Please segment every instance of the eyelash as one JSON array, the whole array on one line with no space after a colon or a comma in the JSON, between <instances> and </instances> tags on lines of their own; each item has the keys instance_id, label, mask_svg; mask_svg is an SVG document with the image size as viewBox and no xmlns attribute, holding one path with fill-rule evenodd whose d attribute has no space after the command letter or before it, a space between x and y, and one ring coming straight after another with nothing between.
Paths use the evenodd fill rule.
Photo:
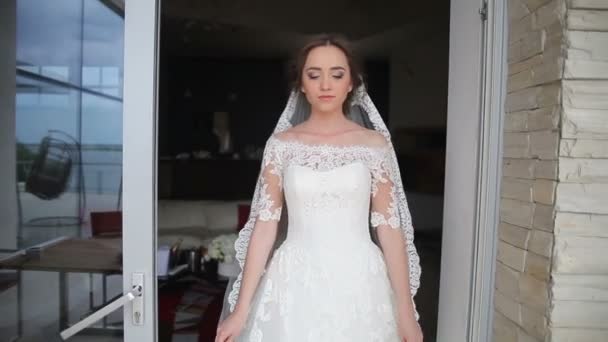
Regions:
<instances>
[{"instance_id":1,"label":"eyelash","mask_svg":"<svg viewBox=\"0 0 608 342\"><path fill-rule=\"evenodd\" d=\"M321 76L315 75L308 75L309 79L314 80L318 79ZM336 79L342 79L344 75L342 74L338 74L340 75L331 75Z\"/></svg>"}]
</instances>

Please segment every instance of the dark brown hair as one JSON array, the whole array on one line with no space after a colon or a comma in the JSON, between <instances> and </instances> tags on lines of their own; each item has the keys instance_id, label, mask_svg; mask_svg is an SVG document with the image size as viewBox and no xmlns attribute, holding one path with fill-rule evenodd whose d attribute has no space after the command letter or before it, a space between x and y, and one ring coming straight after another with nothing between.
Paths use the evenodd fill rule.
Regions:
<instances>
[{"instance_id":1,"label":"dark brown hair","mask_svg":"<svg viewBox=\"0 0 608 342\"><path fill-rule=\"evenodd\" d=\"M324 33L310 38L298 51L292 59L290 67L290 81L292 89L299 91L301 90L303 69L307 58L311 50L317 47L324 46L333 46L339 49L345 54L349 67L353 90L347 96L343 105L343 112L347 113L354 91L363 83L362 76L362 67L360 61L353 52L350 41L344 36L336 33Z\"/></svg>"}]
</instances>

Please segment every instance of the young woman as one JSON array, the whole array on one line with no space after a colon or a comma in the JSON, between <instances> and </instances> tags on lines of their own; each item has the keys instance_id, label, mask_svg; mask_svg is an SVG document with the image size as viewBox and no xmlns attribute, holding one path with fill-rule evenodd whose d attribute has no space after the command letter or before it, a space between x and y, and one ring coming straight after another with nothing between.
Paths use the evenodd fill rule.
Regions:
<instances>
[{"instance_id":1,"label":"young woman","mask_svg":"<svg viewBox=\"0 0 608 342\"><path fill-rule=\"evenodd\" d=\"M390 134L364 87L358 66L346 40L334 35L322 35L313 39L302 48L294 64L293 90L287 105L265 147L261 170L254 194L250 216L235 245L242 271L226 297L231 313L218 325L216 341L297 342L302 341L421 342L422 335L413 298L419 286L420 272L419 259L413 243L413 227Z\"/></svg>"}]
</instances>

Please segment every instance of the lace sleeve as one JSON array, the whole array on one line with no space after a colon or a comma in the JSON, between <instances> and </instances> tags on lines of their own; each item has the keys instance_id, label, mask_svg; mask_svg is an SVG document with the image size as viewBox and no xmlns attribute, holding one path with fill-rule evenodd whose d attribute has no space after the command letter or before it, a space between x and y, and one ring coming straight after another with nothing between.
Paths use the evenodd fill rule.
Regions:
<instances>
[{"instance_id":1,"label":"lace sleeve","mask_svg":"<svg viewBox=\"0 0 608 342\"><path fill-rule=\"evenodd\" d=\"M395 229L400 228L398 213L396 205L395 186L394 177L400 177L396 174L388 147L381 155L372 173L371 206L371 212L370 219L372 227L386 226Z\"/></svg>"},{"instance_id":2,"label":"lace sleeve","mask_svg":"<svg viewBox=\"0 0 608 342\"><path fill-rule=\"evenodd\" d=\"M280 220L283 203L282 178L282 160L280 151L272 139L267 141L264 151L259 179L260 191L256 202L256 207L252 208L254 216L261 221L278 221Z\"/></svg>"}]
</instances>

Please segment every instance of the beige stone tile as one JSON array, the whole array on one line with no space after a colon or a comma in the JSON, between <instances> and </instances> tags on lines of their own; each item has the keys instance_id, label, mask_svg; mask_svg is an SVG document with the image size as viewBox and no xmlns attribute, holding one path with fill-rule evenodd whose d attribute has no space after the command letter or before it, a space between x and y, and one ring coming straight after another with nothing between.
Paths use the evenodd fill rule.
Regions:
<instances>
[{"instance_id":1,"label":"beige stone tile","mask_svg":"<svg viewBox=\"0 0 608 342\"><path fill-rule=\"evenodd\" d=\"M522 249L527 249L529 239L531 233L530 229L517 226L513 225L503 222L499 223L499 239L509 244Z\"/></svg>"},{"instance_id":2,"label":"beige stone tile","mask_svg":"<svg viewBox=\"0 0 608 342\"><path fill-rule=\"evenodd\" d=\"M527 59L517 62L509 64L508 69L508 74L510 75L514 74L530 69L535 66L540 64L543 63L544 59L542 54L539 54Z\"/></svg>"},{"instance_id":3,"label":"beige stone tile","mask_svg":"<svg viewBox=\"0 0 608 342\"><path fill-rule=\"evenodd\" d=\"M608 190L608 184L596 183L585 184L569 183L564 183L562 182L557 184L556 201L556 210L559 211L581 213L585 213L608 214Z\"/></svg>"},{"instance_id":4,"label":"beige stone tile","mask_svg":"<svg viewBox=\"0 0 608 342\"><path fill-rule=\"evenodd\" d=\"M504 198L513 199L528 202L533 202L533 186L535 182L531 180L516 178L503 177L502 181L501 192L501 197Z\"/></svg>"},{"instance_id":5,"label":"beige stone tile","mask_svg":"<svg viewBox=\"0 0 608 342\"><path fill-rule=\"evenodd\" d=\"M608 238L587 237L583 237L568 235L555 235L555 241L553 265L553 273L581 274L595 274L604 275L608 274L608 244ZM528 255L527 260L530 259Z\"/></svg>"},{"instance_id":6,"label":"beige stone tile","mask_svg":"<svg viewBox=\"0 0 608 342\"><path fill-rule=\"evenodd\" d=\"M549 258L530 252L526 253L525 266L525 273L530 275L540 280L548 281L550 276L551 261Z\"/></svg>"},{"instance_id":7,"label":"beige stone tile","mask_svg":"<svg viewBox=\"0 0 608 342\"><path fill-rule=\"evenodd\" d=\"M533 228L538 229L549 232L553 232L554 224L554 207L549 205L544 205L537 202L534 207Z\"/></svg>"},{"instance_id":8,"label":"beige stone tile","mask_svg":"<svg viewBox=\"0 0 608 342\"><path fill-rule=\"evenodd\" d=\"M515 225L523 227L528 228L532 226L532 222L534 211L534 204L529 202L524 202L515 200L507 199L501 199L500 210L500 216L502 221Z\"/></svg>"},{"instance_id":9,"label":"beige stone tile","mask_svg":"<svg viewBox=\"0 0 608 342\"><path fill-rule=\"evenodd\" d=\"M529 155L529 133L505 133L503 137L503 156L509 158L527 158Z\"/></svg>"},{"instance_id":10,"label":"beige stone tile","mask_svg":"<svg viewBox=\"0 0 608 342\"><path fill-rule=\"evenodd\" d=\"M515 301L519 301L519 278L521 273L505 265L500 262L496 262L496 272L495 285L496 289L507 296L515 300Z\"/></svg>"},{"instance_id":11,"label":"beige stone tile","mask_svg":"<svg viewBox=\"0 0 608 342\"><path fill-rule=\"evenodd\" d=\"M545 257L550 258L552 254L553 242L553 234L544 231L532 229L530 233L530 238L528 244L528 250L537 254Z\"/></svg>"},{"instance_id":12,"label":"beige stone tile","mask_svg":"<svg viewBox=\"0 0 608 342\"><path fill-rule=\"evenodd\" d=\"M577 59L569 59L565 61L564 68L564 79L588 79L590 80L600 78L604 79L608 78L608 61L581 60Z\"/></svg>"},{"instance_id":13,"label":"beige stone tile","mask_svg":"<svg viewBox=\"0 0 608 342\"><path fill-rule=\"evenodd\" d=\"M534 174L535 178L545 179L549 179L553 180L557 179L558 167L557 168L558 162L555 160L537 160L534 170Z\"/></svg>"},{"instance_id":14,"label":"beige stone tile","mask_svg":"<svg viewBox=\"0 0 608 342\"><path fill-rule=\"evenodd\" d=\"M608 238L608 215L586 214L582 213L556 212L555 229L555 234L564 235L571 235L585 237L599 237Z\"/></svg>"},{"instance_id":15,"label":"beige stone tile","mask_svg":"<svg viewBox=\"0 0 608 342\"><path fill-rule=\"evenodd\" d=\"M559 178L560 182L575 183L608 183L608 159L573 158L562 158L559 159Z\"/></svg>"},{"instance_id":16,"label":"beige stone tile","mask_svg":"<svg viewBox=\"0 0 608 342\"><path fill-rule=\"evenodd\" d=\"M525 4L529 11L533 12L539 8L540 7L546 4L552 0L523 0L524 5Z\"/></svg>"},{"instance_id":17,"label":"beige stone tile","mask_svg":"<svg viewBox=\"0 0 608 342\"><path fill-rule=\"evenodd\" d=\"M569 139L603 139L608 140L608 109L582 109L565 106L564 105L562 117L562 137Z\"/></svg>"},{"instance_id":18,"label":"beige stone tile","mask_svg":"<svg viewBox=\"0 0 608 342\"><path fill-rule=\"evenodd\" d=\"M563 106L568 108L591 109L608 110L608 80L565 80L562 82L563 86Z\"/></svg>"},{"instance_id":19,"label":"beige stone tile","mask_svg":"<svg viewBox=\"0 0 608 342\"><path fill-rule=\"evenodd\" d=\"M517 341L518 331L520 329L518 325L506 317L501 313L497 310L494 310L493 331L493 342L510 342Z\"/></svg>"},{"instance_id":20,"label":"beige stone tile","mask_svg":"<svg viewBox=\"0 0 608 342\"><path fill-rule=\"evenodd\" d=\"M553 287L552 288L552 296L554 300L573 301L580 301L607 302L608 306L608 274L600 275L578 274L570 274L554 273L552 276Z\"/></svg>"},{"instance_id":21,"label":"beige stone tile","mask_svg":"<svg viewBox=\"0 0 608 342\"><path fill-rule=\"evenodd\" d=\"M563 0L553 0L540 7L535 11L533 15L535 16L534 28L537 29L543 28L551 25L560 22L560 18L564 17L565 8Z\"/></svg>"},{"instance_id":22,"label":"beige stone tile","mask_svg":"<svg viewBox=\"0 0 608 342\"><path fill-rule=\"evenodd\" d=\"M604 32L582 31L570 31L570 30L565 33L565 40L567 51L566 55L568 60L581 60L604 61L608 61L608 35Z\"/></svg>"},{"instance_id":23,"label":"beige stone tile","mask_svg":"<svg viewBox=\"0 0 608 342\"><path fill-rule=\"evenodd\" d=\"M553 304L553 309L550 315L552 322L552 326L558 328L562 327L575 328L581 328L604 329L608 326L608 303L606 302L569 301L555 301Z\"/></svg>"},{"instance_id":24,"label":"beige stone tile","mask_svg":"<svg viewBox=\"0 0 608 342\"><path fill-rule=\"evenodd\" d=\"M525 159L503 158L503 177L510 177L526 179L533 179L535 172L535 167L538 161L533 159Z\"/></svg>"},{"instance_id":25,"label":"beige stone tile","mask_svg":"<svg viewBox=\"0 0 608 342\"><path fill-rule=\"evenodd\" d=\"M533 188L533 198L535 202L544 204L548 205L552 205L554 202L556 185L557 183L552 180L538 179L534 181Z\"/></svg>"},{"instance_id":26,"label":"beige stone tile","mask_svg":"<svg viewBox=\"0 0 608 342\"><path fill-rule=\"evenodd\" d=\"M608 158L608 140L575 139L561 139L560 144L560 156L568 157L595 158Z\"/></svg>"},{"instance_id":27,"label":"beige stone tile","mask_svg":"<svg viewBox=\"0 0 608 342\"><path fill-rule=\"evenodd\" d=\"M534 15L526 15L520 19L513 22L510 22L509 27L509 41L512 42L519 40L529 32L533 30L533 23Z\"/></svg>"},{"instance_id":28,"label":"beige stone tile","mask_svg":"<svg viewBox=\"0 0 608 342\"><path fill-rule=\"evenodd\" d=\"M546 312L549 302L549 285L546 281L540 280L528 274L523 273L519 278L519 294L520 302L526 306L540 313Z\"/></svg>"},{"instance_id":29,"label":"beige stone tile","mask_svg":"<svg viewBox=\"0 0 608 342\"><path fill-rule=\"evenodd\" d=\"M520 325L521 324L520 304L515 301L511 298L503 294L499 291L494 291L494 297L495 309L502 314L508 319Z\"/></svg>"},{"instance_id":30,"label":"beige stone tile","mask_svg":"<svg viewBox=\"0 0 608 342\"><path fill-rule=\"evenodd\" d=\"M561 100L561 82L554 82L554 83L522 89L508 94L506 100L506 112L512 112L534 109L558 105Z\"/></svg>"},{"instance_id":31,"label":"beige stone tile","mask_svg":"<svg viewBox=\"0 0 608 342\"><path fill-rule=\"evenodd\" d=\"M535 338L539 340L544 340L547 333L547 319L544 314L535 311L531 309L524 305L522 305L521 310L522 328L529 334Z\"/></svg>"},{"instance_id":32,"label":"beige stone tile","mask_svg":"<svg viewBox=\"0 0 608 342\"><path fill-rule=\"evenodd\" d=\"M558 154L559 150L559 133L552 131L539 131L530 133L530 155L533 157L537 157L544 160L553 160L557 159Z\"/></svg>"},{"instance_id":33,"label":"beige stone tile","mask_svg":"<svg viewBox=\"0 0 608 342\"><path fill-rule=\"evenodd\" d=\"M589 342L608 341L608 329L592 329L570 328L559 328L553 327L551 331L551 342Z\"/></svg>"},{"instance_id":34,"label":"beige stone tile","mask_svg":"<svg viewBox=\"0 0 608 342\"><path fill-rule=\"evenodd\" d=\"M559 124L561 112L561 106L554 106L550 107L541 108L534 110L528 112L527 123L527 128L529 131L548 130L555 130L559 128Z\"/></svg>"},{"instance_id":35,"label":"beige stone tile","mask_svg":"<svg viewBox=\"0 0 608 342\"><path fill-rule=\"evenodd\" d=\"M569 9L567 17L567 28L570 30L593 31L608 31L608 11L602 10L583 10Z\"/></svg>"},{"instance_id":36,"label":"beige stone tile","mask_svg":"<svg viewBox=\"0 0 608 342\"><path fill-rule=\"evenodd\" d=\"M604 0L567 0L568 6L569 8L580 9L608 9L608 3Z\"/></svg>"},{"instance_id":37,"label":"beige stone tile","mask_svg":"<svg viewBox=\"0 0 608 342\"><path fill-rule=\"evenodd\" d=\"M527 132L527 123L528 113L529 112L525 111L509 113L505 114L504 127L504 132Z\"/></svg>"},{"instance_id":38,"label":"beige stone tile","mask_svg":"<svg viewBox=\"0 0 608 342\"><path fill-rule=\"evenodd\" d=\"M505 265L517 271L522 272L524 271L526 263L526 255L527 253L524 249L518 248L502 241L498 241L497 259Z\"/></svg>"},{"instance_id":39,"label":"beige stone tile","mask_svg":"<svg viewBox=\"0 0 608 342\"><path fill-rule=\"evenodd\" d=\"M508 7L507 5L509 21L511 22L520 19L530 13L530 12L526 6L522 1L518 0L513 0L509 1Z\"/></svg>"}]
</instances>

